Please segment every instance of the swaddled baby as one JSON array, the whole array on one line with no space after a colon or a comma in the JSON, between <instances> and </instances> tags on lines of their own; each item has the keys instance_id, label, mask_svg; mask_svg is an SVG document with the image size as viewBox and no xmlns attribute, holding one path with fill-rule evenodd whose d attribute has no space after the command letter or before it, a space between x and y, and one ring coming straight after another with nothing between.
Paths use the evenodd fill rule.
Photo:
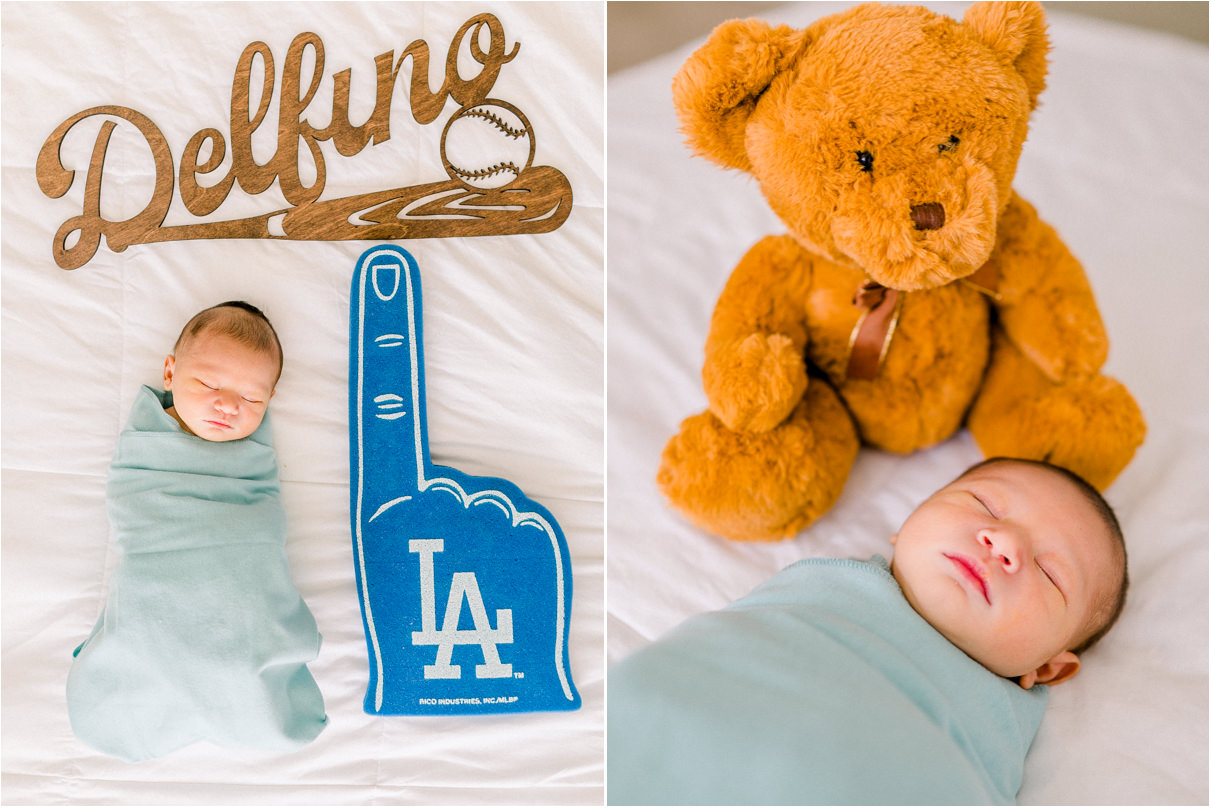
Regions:
<instances>
[{"instance_id":1,"label":"swaddled baby","mask_svg":"<svg viewBox=\"0 0 1211 808\"><path fill-rule=\"evenodd\" d=\"M696 616L611 669L608 676L608 801L613 804L982 804L1015 802L1025 758L1042 718L1048 688L1077 673L1080 654L1107 631L1122 610L1127 584L1125 545L1115 515L1096 490L1065 470L1036 462L994 459L972 468L917 508L893 538L894 562L816 559L797 562L723 610Z\"/></svg>"},{"instance_id":2,"label":"swaddled baby","mask_svg":"<svg viewBox=\"0 0 1211 808\"><path fill-rule=\"evenodd\" d=\"M282 369L282 350L275 332L261 310L240 301L205 309L189 321L164 365L163 393L145 385L139 392L127 425L120 436L107 483L107 507L118 557L102 614L88 639L77 649L67 685L68 710L75 735L98 750L132 762L157 757L201 739L231 747L290 750L312 741L327 723L321 693L305 664L317 656L320 640L315 621L291 581L285 554L286 525L267 410Z\"/></svg>"}]
</instances>

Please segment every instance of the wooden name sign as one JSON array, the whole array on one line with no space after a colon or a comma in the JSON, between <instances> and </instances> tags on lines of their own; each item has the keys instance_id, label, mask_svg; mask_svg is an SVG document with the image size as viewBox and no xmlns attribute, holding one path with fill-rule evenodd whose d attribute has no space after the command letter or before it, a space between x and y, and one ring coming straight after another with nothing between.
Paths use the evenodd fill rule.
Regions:
<instances>
[{"instance_id":1,"label":"wooden name sign","mask_svg":"<svg viewBox=\"0 0 1211 808\"><path fill-rule=\"evenodd\" d=\"M507 51L502 23L491 14L478 14L463 24L449 45L443 85L435 91L429 87L429 47L423 39L412 42L397 59L393 50L375 57L376 99L370 118L358 126L349 120L351 69L335 72L330 123L320 130L304 118L324 75L324 47L315 33L298 34L288 49L282 71L276 153L267 163L257 163L252 154L252 135L263 125L276 88L273 55L264 42L248 44L238 62L232 85L228 137L215 128L203 128L189 139L176 169L167 140L151 120L136 110L119 106L97 106L75 114L58 126L41 148L35 169L40 189L51 198L60 198L70 189L76 173L64 167L59 149L68 133L85 119L103 115L87 171L82 212L61 224L52 244L55 261L62 269L78 269L94 256L103 235L109 248L117 253L134 244L194 239L383 240L550 232L560 226L571 212L572 194L568 179L556 167L533 165L535 136L530 123L517 107L489 96L502 67L517 57L519 42ZM438 119L450 98L461 107L445 124L439 150L446 179L333 199L321 199L328 173L319 143L330 140L339 154L349 157L390 139L390 103L405 61L412 59L408 96L412 118L424 126ZM113 222L102 217L100 201L107 148L117 122L114 117L134 126L149 147L154 163L154 190L147 206L133 217ZM276 182L290 207L247 218L165 226L175 186L187 211L197 218L214 213L238 183L244 193L257 196ZM250 76L259 58L264 76L256 109L251 108ZM300 144L305 146L315 174L309 185L300 174ZM466 52L480 69L471 79L460 75L457 61ZM230 153L227 176L203 186L197 178L216 173ZM314 50L314 66L307 78L302 75L306 49ZM480 40L485 30L489 41L486 50Z\"/></svg>"}]
</instances>

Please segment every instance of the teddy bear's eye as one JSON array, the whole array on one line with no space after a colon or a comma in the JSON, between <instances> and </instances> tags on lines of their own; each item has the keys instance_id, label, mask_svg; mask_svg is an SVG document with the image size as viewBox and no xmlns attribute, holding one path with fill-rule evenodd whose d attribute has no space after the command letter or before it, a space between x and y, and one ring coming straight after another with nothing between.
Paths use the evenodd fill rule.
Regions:
<instances>
[{"instance_id":1,"label":"teddy bear's eye","mask_svg":"<svg viewBox=\"0 0 1211 808\"><path fill-rule=\"evenodd\" d=\"M856 152L856 158L863 172L871 172L873 169L873 155L869 152L864 150Z\"/></svg>"},{"instance_id":2,"label":"teddy bear's eye","mask_svg":"<svg viewBox=\"0 0 1211 808\"><path fill-rule=\"evenodd\" d=\"M954 151L960 143L960 139L956 135L951 135L946 143L939 144L938 149L939 152L943 152Z\"/></svg>"}]
</instances>

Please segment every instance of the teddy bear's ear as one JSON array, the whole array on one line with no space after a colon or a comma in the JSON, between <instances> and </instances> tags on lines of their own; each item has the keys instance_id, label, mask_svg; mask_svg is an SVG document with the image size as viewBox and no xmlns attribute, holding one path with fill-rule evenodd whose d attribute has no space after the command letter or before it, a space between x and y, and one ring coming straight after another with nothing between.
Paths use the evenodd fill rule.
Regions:
<instances>
[{"instance_id":1,"label":"teddy bear's ear","mask_svg":"<svg viewBox=\"0 0 1211 808\"><path fill-rule=\"evenodd\" d=\"M1030 95L1030 103L1032 110L1037 102L1037 98L1044 88L1047 69L1046 57L1049 47L1044 10L1040 2L977 2L969 7L964 17L964 23L971 27L985 43L1016 69L1025 81Z\"/></svg>"},{"instance_id":2,"label":"teddy bear's ear","mask_svg":"<svg viewBox=\"0 0 1211 808\"><path fill-rule=\"evenodd\" d=\"M773 27L759 20L732 20L722 24L712 33L707 42L686 61L672 82L674 104L689 145L698 153L728 168L751 170L745 147L744 129L757 101L776 75L790 67L806 47L809 38L806 32L785 26Z\"/></svg>"}]
</instances>

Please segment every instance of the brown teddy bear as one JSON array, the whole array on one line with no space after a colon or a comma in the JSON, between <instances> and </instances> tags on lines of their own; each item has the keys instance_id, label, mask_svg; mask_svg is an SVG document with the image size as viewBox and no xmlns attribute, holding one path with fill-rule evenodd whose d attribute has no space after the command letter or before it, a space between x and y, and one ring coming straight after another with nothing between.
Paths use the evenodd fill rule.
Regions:
<instances>
[{"instance_id":1,"label":"brown teddy bear","mask_svg":"<svg viewBox=\"0 0 1211 808\"><path fill-rule=\"evenodd\" d=\"M664 451L658 478L662 490L695 524L720 535L745 541L790 537L821 515L838 498L861 443L902 454L938 443L966 425L985 454L1043 459L1071 469L1101 489L1109 485L1143 441L1145 427L1139 407L1122 384L1100 373L1109 345L1088 279L1061 239L1011 187L1032 112L1044 87L1048 46L1043 8L1036 2L976 2L959 22L920 7L861 5L800 30L741 19L722 24L680 70L673 83L674 103L690 146L702 157L752 175L789 232L761 240L739 261L717 303L706 342L703 381L710 409L686 420Z\"/></svg>"}]
</instances>

